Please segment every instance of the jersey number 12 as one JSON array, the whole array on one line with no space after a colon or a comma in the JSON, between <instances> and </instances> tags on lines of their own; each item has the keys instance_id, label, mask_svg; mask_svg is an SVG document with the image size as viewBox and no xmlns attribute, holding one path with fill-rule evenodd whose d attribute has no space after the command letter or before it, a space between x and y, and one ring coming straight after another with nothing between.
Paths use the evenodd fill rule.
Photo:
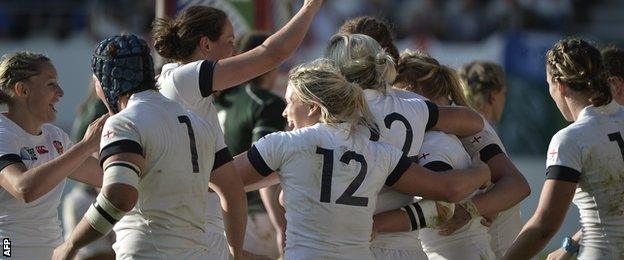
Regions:
<instances>
[{"instance_id":1,"label":"jersey number 12","mask_svg":"<svg viewBox=\"0 0 624 260\"><path fill-rule=\"evenodd\" d=\"M363 197L353 196L353 195L361 185L365 178L367 170L367 163L363 155L351 151L347 151L341 156L340 161L345 164L349 164L352 159L361 164L360 170L357 176L353 180L340 197L336 200L336 204L341 204L355 206L361 206L365 207L368 206L368 197ZM320 200L321 202L330 203L331 197L331 192L333 169L333 150L317 147L316 153L323 155L323 163L321 183L321 189Z\"/></svg>"}]
</instances>

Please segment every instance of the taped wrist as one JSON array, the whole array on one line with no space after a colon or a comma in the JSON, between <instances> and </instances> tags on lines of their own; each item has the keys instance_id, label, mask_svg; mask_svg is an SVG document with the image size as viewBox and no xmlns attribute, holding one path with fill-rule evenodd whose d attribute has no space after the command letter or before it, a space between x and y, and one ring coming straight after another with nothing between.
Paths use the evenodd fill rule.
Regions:
<instances>
[{"instance_id":1,"label":"taped wrist","mask_svg":"<svg viewBox=\"0 0 624 260\"><path fill-rule=\"evenodd\" d=\"M129 162L125 161L114 161L104 166L103 187L115 183L121 183L129 185L137 189L139 183L140 171L139 167Z\"/></svg>"},{"instance_id":2,"label":"taped wrist","mask_svg":"<svg viewBox=\"0 0 624 260\"><path fill-rule=\"evenodd\" d=\"M101 193L97 196L96 200L87 211L85 215L86 220L93 228L99 232L104 235L108 234L112 229L115 223L117 223L126 213L113 205L102 193Z\"/></svg>"},{"instance_id":3,"label":"taped wrist","mask_svg":"<svg viewBox=\"0 0 624 260\"><path fill-rule=\"evenodd\" d=\"M427 200L421 200L421 201L410 204L400 209L407 213L410 219L411 226L411 230L413 231L428 227L429 228L434 228L440 224L438 213L435 201Z\"/></svg>"}]
</instances>

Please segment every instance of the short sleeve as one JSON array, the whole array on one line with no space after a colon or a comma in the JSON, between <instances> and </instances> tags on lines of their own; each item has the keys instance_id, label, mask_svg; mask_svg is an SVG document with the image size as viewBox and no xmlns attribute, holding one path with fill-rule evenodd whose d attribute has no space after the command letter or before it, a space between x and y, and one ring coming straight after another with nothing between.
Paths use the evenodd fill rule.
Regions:
<instances>
[{"instance_id":1,"label":"short sleeve","mask_svg":"<svg viewBox=\"0 0 624 260\"><path fill-rule=\"evenodd\" d=\"M161 84L161 92L167 96L179 96L188 105L195 104L200 99L210 96L212 93L212 81L214 68L217 62L209 60L198 60L200 61L191 62L174 68L169 71L164 71L160 76L164 79L159 79L159 81L170 82L169 84Z\"/></svg>"},{"instance_id":2,"label":"short sleeve","mask_svg":"<svg viewBox=\"0 0 624 260\"><path fill-rule=\"evenodd\" d=\"M276 100L269 103L262 109L252 131L252 141L256 141L268 134L279 131L283 131L286 125L286 119L281 115L285 108L285 103L281 100Z\"/></svg>"},{"instance_id":3,"label":"short sleeve","mask_svg":"<svg viewBox=\"0 0 624 260\"><path fill-rule=\"evenodd\" d=\"M577 182L580 178L582 167L581 161L582 155L582 150L572 137L570 137L565 131L561 131L553 136L548 148L546 165L547 169L546 176L547 179L554 179L572 182Z\"/></svg>"},{"instance_id":4,"label":"short sleeve","mask_svg":"<svg viewBox=\"0 0 624 260\"><path fill-rule=\"evenodd\" d=\"M134 124L129 120L123 117L118 114L108 119L105 124L102 132L102 136L100 142L100 162L101 164L110 156L121 153L136 153L144 157L140 133Z\"/></svg>"},{"instance_id":5,"label":"short sleeve","mask_svg":"<svg viewBox=\"0 0 624 260\"><path fill-rule=\"evenodd\" d=\"M432 128L437 124L439 116L439 112L438 108L436 104L430 101L426 100L427 101L424 101L427 107L428 115L426 127L426 130L430 130Z\"/></svg>"},{"instance_id":6,"label":"short sleeve","mask_svg":"<svg viewBox=\"0 0 624 260\"><path fill-rule=\"evenodd\" d=\"M501 153L505 153L503 145L500 139L491 125L484 119L484 129L480 132L474 135L466 137L460 139L465 149L471 157L480 156L480 159L484 162L486 162L493 157Z\"/></svg>"},{"instance_id":7,"label":"short sleeve","mask_svg":"<svg viewBox=\"0 0 624 260\"><path fill-rule=\"evenodd\" d=\"M284 132L277 132L265 136L253 144L247 154L249 160L252 165L261 175L266 176L272 172L278 170L288 158L291 155L290 150L292 139L288 133Z\"/></svg>"},{"instance_id":8,"label":"short sleeve","mask_svg":"<svg viewBox=\"0 0 624 260\"><path fill-rule=\"evenodd\" d=\"M12 164L18 163L22 163L20 151L20 147L18 141L19 140L15 134L11 133L4 128L0 128L0 171L6 167Z\"/></svg>"},{"instance_id":9,"label":"short sleeve","mask_svg":"<svg viewBox=\"0 0 624 260\"><path fill-rule=\"evenodd\" d=\"M423 145L419 154L418 160L418 164L428 169L435 171L445 171L453 168L454 163L452 162L454 161L451 155L452 152L445 146L439 146Z\"/></svg>"}]
</instances>

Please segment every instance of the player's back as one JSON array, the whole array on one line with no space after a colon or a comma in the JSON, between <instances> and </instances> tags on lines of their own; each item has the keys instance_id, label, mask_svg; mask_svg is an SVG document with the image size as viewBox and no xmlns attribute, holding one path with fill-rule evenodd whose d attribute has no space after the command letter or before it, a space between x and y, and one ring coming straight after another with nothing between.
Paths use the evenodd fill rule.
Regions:
<instances>
[{"instance_id":1,"label":"player's back","mask_svg":"<svg viewBox=\"0 0 624 260\"><path fill-rule=\"evenodd\" d=\"M577 189L573 201L579 209L583 228L583 239L582 244L586 249L580 252L587 251L584 257L602 255L606 258L610 257L601 253L589 253L589 247L593 250L604 250L603 253L609 251L611 257L624 258L624 202L624 148L624 108L612 102L607 105L599 107L586 107L580 114L576 122L558 132L553 138L548 154L547 165L562 165L580 173Z\"/></svg>"},{"instance_id":2,"label":"player's back","mask_svg":"<svg viewBox=\"0 0 624 260\"><path fill-rule=\"evenodd\" d=\"M103 133L103 143L110 143L120 139L136 140L142 147L145 158L145 166L139 184L139 197L135 207L114 227L117 234L116 252L120 248L127 251L156 250L169 253L181 250L198 249L202 247L204 220L209 180L214 160L215 148L215 128L176 102L167 99L156 91L144 91L133 95L125 109L110 118L108 124L122 128L133 128L128 131L118 130L113 126L111 133Z\"/></svg>"},{"instance_id":3,"label":"player's back","mask_svg":"<svg viewBox=\"0 0 624 260\"><path fill-rule=\"evenodd\" d=\"M279 173L283 189L287 223L286 236L286 259L371 259L369 244L372 227L372 221L377 195L403 155L399 150L387 144L370 141L367 128L349 135L344 131L320 123L313 126L289 132L280 132L269 135L257 142L254 146L269 164L279 168ZM405 157L402 164L409 163ZM338 127L347 127L344 123Z\"/></svg>"},{"instance_id":4,"label":"player's back","mask_svg":"<svg viewBox=\"0 0 624 260\"><path fill-rule=\"evenodd\" d=\"M379 136L378 140L392 145L402 150L404 154L414 161L416 161L419 151L423 142L425 131L437 123L437 106L430 102L415 98L411 99L404 99L397 94L400 90L388 88L389 93L384 95L378 91L372 90L364 90L367 102L371 111L380 130ZM420 247L420 242L417 237L417 232L398 232L378 235L373 241L373 247L400 249L412 249L415 247ZM412 202L414 198L400 193L388 187L384 187L378 197L376 213L383 212L400 208Z\"/></svg>"}]
</instances>

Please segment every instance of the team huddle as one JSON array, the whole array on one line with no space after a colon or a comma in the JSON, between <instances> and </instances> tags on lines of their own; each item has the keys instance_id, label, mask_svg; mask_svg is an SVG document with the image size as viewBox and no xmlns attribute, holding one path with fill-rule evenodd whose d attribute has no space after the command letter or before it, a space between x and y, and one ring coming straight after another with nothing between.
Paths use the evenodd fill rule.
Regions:
<instances>
[{"instance_id":1,"label":"team huddle","mask_svg":"<svg viewBox=\"0 0 624 260\"><path fill-rule=\"evenodd\" d=\"M576 253L579 259L624 259L624 108L618 104L624 104L624 51L614 48L601 51L577 37L559 40L547 53L545 66L550 95L566 120L573 123L553 136L547 153L546 178L537 210L523 228L518 204L531 193L527 182L508 156L493 126L501 118L507 85L501 67L493 62L479 61L468 63L456 71L417 49L398 53L386 24L370 16L347 20L328 41L324 57L298 65L289 72L284 111L277 111L286 119L287 129L253 128L254 142L232 155L225 140L215 100L226 91L271 72L294 53L303 40L323 0L308 0L284 27L235 56L233 26L223 11L207 6L191 6L174 19L157 19L153 24L154 50L168 61L157 76L148 43L133 34L108 37L96 46L91 62L95 92L109 112L91 123L81 141L73 143L65 132L51 124L56 118L55 105L64 94L52 61L42 54L19 52L4 55L0 63L0 101L9 108L0 115L0 238L11 238L13 259L73 259L80 249L115 231L114 253L117 259L267 259L250 248L246 192L279 186L269 199L277 210L267 209L272 220L284 218L283 237L268 242L279 248L280 259L528 259L538 255L558 230L572 201L581 214L579 233L568 236L564 247L550 254L548 259L567 259ZM67 177L102 190L70 233L63 238L57 211ZM245 89L256 103L264 105L250 87Z\"/></svg>"}]
</instances>

